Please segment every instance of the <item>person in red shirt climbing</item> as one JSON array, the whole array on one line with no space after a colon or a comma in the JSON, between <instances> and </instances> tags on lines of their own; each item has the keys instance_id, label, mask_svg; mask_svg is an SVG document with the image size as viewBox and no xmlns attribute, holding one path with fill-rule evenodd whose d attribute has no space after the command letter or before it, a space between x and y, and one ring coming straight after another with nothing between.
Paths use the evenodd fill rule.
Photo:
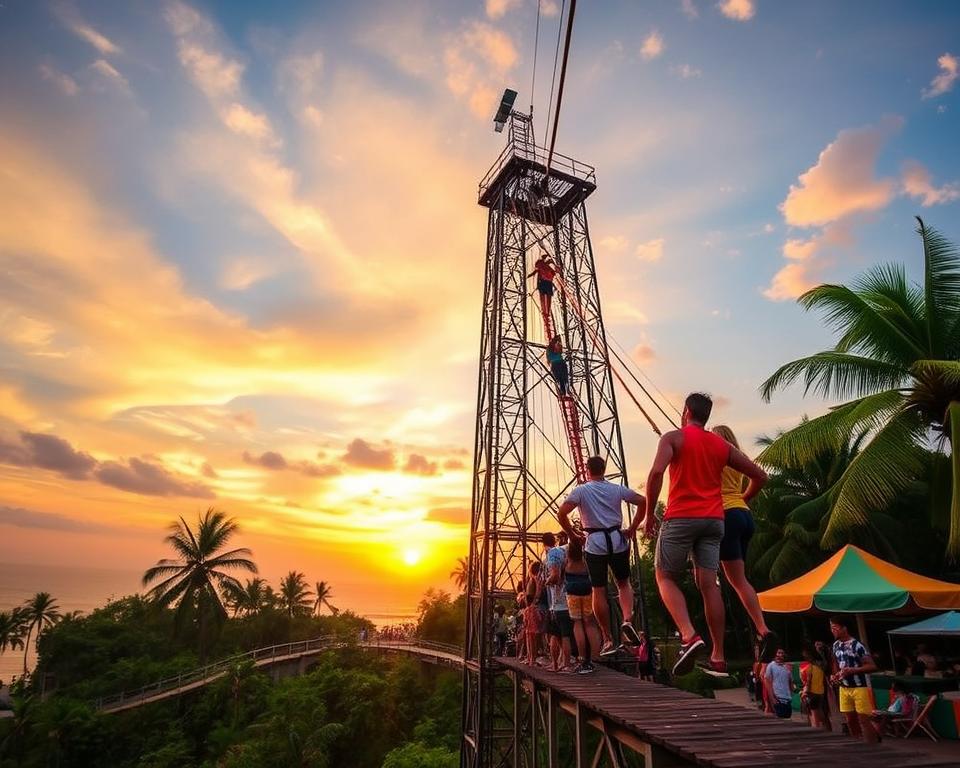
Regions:
<instances>
[{"instance_id":1,"label":"person in red shirt climbing","mask_svg":"<svg viewBox=\"0 0 960 768\"><path fill-rule=\"evenodd\" d=\"M712 400L706 394L694 393L686 398L681 419L682 428L666 433L661 437L646 486L647 504L643 527L645 536L651 539L656 522L655 509L661 492L664 474L669 466L670 480L666 510L656 545L655 571L659 592L681 635L681 648L673 670L674 675L684 674L692 669L697 654L705 645L691 622L684 595L678 582L686 574L687 560L692 552L697 584L703 598L707 622L713 644L707 670L725 675L724 636L724 606L717 578L721 542L724 532L724 509L721 490L723 468L729 466L746 476L750 482L742 496L745 503L757 494L767 480L766 473L738 449L719 436L704 429L712 410Z\"/></svg>"},{"instance_id":2,"label":"person in red shirt climbing","mask_svg":"<svg viewBox=\"0 0 960 768\"><path fill-rule=\"evenodd\" d=\"M548 254L543 252L534 265L534 269L527 277L537 276L537 290L540 295L541 309L545 319L550 318L551 304L554 291L554 278L557 273L556 265Z\"/></svg>"}]
</instances>

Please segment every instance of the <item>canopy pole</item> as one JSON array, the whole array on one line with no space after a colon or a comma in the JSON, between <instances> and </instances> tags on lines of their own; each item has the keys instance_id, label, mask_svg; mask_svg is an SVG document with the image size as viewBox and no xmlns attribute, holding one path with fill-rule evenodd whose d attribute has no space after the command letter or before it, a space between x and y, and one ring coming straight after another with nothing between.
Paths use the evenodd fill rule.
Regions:
<instances>
[{"instance_id":1,"label":"canopy pole","mask_svg":"<svg viewBox=\"0 0 960 768\"><path fill-rule=\"evenodd\" d=\"M868 651L870 650L866 630L866 625L864 615L862 612L857 612L856 616L858 635L858 639Z\"/></svg>"}]
</instances>

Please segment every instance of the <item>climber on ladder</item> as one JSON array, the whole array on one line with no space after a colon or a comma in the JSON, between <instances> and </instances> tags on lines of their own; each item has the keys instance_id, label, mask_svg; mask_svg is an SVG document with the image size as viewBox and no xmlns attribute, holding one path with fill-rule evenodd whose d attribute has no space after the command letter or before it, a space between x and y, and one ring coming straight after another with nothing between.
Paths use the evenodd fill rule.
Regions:
<instances>
[{"instance_id":1,"label":"climber on ladder","mask_svg":"<svg viewBox=\"0 0 960 768\"><path fill-rule=\"evenodd\" d=\"M537 290L540 295L540 303L548 338L552 335L551 303L554 292L554 278L557 273L556 265L548 254L543 252L535 263L533 271L527 277L537 276Z\"/></svg>"},{"instance_id":2,"label":"climber on ladder","mask_svg":"<svg viewBox=\"0 0 960 768\"><path fill-rule=\"evenodd\" d=\"M567 364L564 358L561 337L556 334L550 341L546 350L546 355L554 378L557 384L558 390L558 394L561 398L566 397L569 393L569 372Z\"/></svg>"}]
</instances>

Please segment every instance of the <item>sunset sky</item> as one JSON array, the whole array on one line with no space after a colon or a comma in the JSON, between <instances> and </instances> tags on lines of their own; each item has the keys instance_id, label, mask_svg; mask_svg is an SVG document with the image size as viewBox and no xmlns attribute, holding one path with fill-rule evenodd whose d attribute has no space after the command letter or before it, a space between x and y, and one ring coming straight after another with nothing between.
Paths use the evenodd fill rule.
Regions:
<instances>
[{"instance_id":1,"label":"sunset sky","mask_svg":"<svg viewBox=\"0 0 960 768\"><path fill-rule=\"evenodd\" d=\"M447 587L455 558L466 553L486 214L476 203L476 185L503 146L490 121L504 86L519 90L518 105L529 105L537 0L362 2L65 2L2 0L0 12L0 561L142 569L167 554L161 540L168 521L217 505L237 517L264 576L274 581L292 567L331 582L340 607L412 606L429 584ZM791 300L818 281L841 281L877 262L900 260L918 277L921 263L914 214L960 242L960 5L952 2L776 2L769 0L580 3L557 148L597 167L598 189L587 204L607 329L670 398L701 388L717 396L717 418L730 424L746 444L826 405L793 390L764 405L756 387L777 365L830 343L829 334ZM560 13L559 0L542 0L534 120L542 136ZM652 458L653 437L637 410L620 398L631 480L639 486Z\"/></svg>"}]
</instances>

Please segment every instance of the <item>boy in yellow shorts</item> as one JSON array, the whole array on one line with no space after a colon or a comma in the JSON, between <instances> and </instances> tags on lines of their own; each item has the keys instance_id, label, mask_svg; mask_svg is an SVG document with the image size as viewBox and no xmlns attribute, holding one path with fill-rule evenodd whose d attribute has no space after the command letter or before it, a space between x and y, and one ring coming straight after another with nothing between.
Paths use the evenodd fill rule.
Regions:
<instances>
[{"instance_id":1,"label":"boy in yellow shorts","mask_svg":"<svg viewBox=\"0 0 960 768\"><path fill-rule=\"evenodd\" d=\"M877 741L877 732L872 726L871 717L874 707L872 692L868 685L867 674L877 670L877 666L867 650L861 642L849 634L848 619L842 616L830 617L830 629L835 641L833 645L833 657L831 682L839 686L839 710L846 719L850 735L872 743Z\"/></svg>"}]
</instances>

